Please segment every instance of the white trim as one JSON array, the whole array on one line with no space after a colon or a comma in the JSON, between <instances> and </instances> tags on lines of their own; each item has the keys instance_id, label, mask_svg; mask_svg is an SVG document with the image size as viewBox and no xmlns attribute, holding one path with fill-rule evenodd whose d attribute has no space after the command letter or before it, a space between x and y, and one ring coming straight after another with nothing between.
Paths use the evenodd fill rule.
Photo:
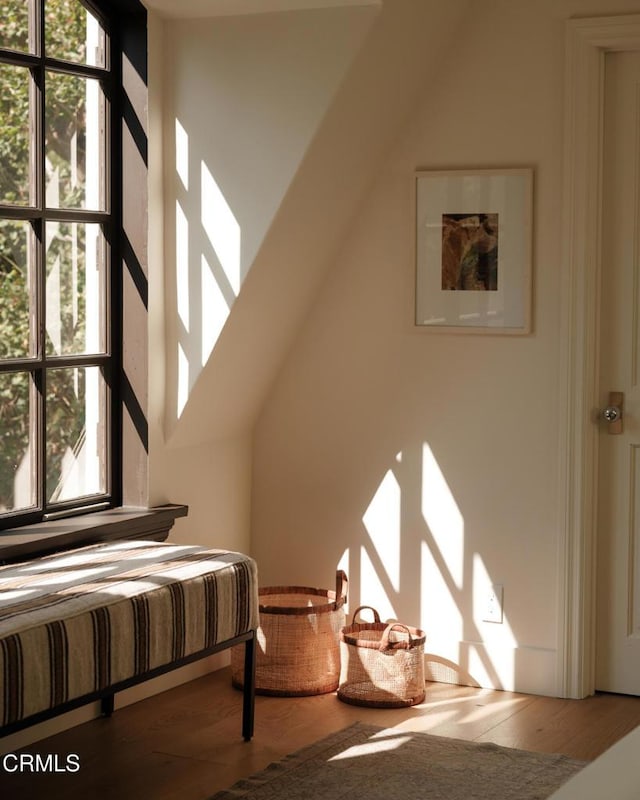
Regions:
<instances>
[{"instance_id":1,"label":"white trim","mask_svg":"<svg viewBox=\"0 0 640 800\"><path fill-rule=\"evenodd\" d=\"M597 429L593 422L594 411L598 405L601 193L604 61L607 52L640 49L640 14L617 17L569 20L567 24L565 94L564 240L563 261L565 268L562 291L562 373L565 377L563 411L565 436L561 443L561 503L559 568L560 600L558 655L559 694L570 697L584 697L595 691L595 560L597 495Z\"/></svg>"},{"instance_id":2,"label":"white trim","mask_svg":"<svg viewBox=\"0 0 640 800\"><path fill-rule=\"evenodd\" d=\"M556 648L539 648L501 641L486 642L471 640L460 640L453 642L447 638L432 638L427 631L427 639L425 657L425 680L552 697L556 692L554 668L557 656Z\"/></svg>"}]
</instances>

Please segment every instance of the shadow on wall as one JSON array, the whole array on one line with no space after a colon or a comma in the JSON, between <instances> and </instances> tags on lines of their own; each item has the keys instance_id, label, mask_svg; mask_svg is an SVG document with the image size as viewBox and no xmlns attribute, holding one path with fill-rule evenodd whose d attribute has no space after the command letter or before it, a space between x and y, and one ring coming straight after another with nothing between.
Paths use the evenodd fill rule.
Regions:
<instances>
[{"instance_id":1,"label":"shadow on wall","mask_svg":"<svg viewBox=\"0 0 640 800\"><path fill-rule=\"evenodd\" d=\"M494 583L480 554L466 551L464 518L430 446L424 442L421 447L407 448L398 454L380 483L362 518L361 536L344 551L337 566L348 574L350 585L350 607L354 609L363 604L374 607L383 619L400 621L426 630L425 661L427 679L476 686L489 684L499 688L512 686L515 670L514 658L505 660L503 647L515 654L517 642L504 612L501 625L486 624L487 604ZM484 643L500 638L501 656L495 663ZM417 587L412 596L406 592L405 586ZM416 535L402 535L411 529Z\"/></svg>"},{"instance_id":2,"label":"shadow on wall","mask_svg":"<svg viewBox=\"0 0 640 800\"><path fill-rule=\"evenodd\" d=\"M122 229L120 233L120 256L122 260L122 302L123 327L122 372L120 379L120 401L122 405L122 503L137 506L146 506L148 499L147 480L147 458L149 450L147 361L148 351L148 229L147 208L148 148L147 125L148 90L146 14L132 14L123 43L121 112L122 116Z\"/></svg>"},{"instance_id":3,"label":"shadow on wall","mask_svg":"<svg viewBox=\"0 0 640 800\"><path fill-rule=\"evenodd\" d=\"M228 373L217 382L217 391L224 396L226 382L235 383L235 355L250 350L253 333L242 328L220 336L285 197L352 62L378 12L377 8L353 7L197 20L179 20L167 36L166 76L168 101L164 125L165 164L166 300L168 322L166 426L171 437L178 421L188 418L194 387L214 351Z\"/></svg>"}]
</instances>

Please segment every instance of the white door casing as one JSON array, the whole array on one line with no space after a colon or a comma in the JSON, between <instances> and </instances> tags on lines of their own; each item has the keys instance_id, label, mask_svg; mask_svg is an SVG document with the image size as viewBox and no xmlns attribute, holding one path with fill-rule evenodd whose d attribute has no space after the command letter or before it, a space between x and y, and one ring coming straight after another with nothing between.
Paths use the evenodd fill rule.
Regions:
<instances>
[{"instance_id":1,"label":"white door casing","mask_svg":"<svg viewBox=\"0 0 640 800\"><path fill-rule=\"evenodd\" d=\"M640 50L640 14L614 17L568 20L566 40L563 253L562 317L561 322L561 372L565 376L561 408L560 483L559 598L558 681L559 695L580 698L595 691L595 591L598 449L598 427L595 423L599 398L599 364L601 249L601 207L604 101L604 65L607 51Z\"/></svg>"}]
</instances>

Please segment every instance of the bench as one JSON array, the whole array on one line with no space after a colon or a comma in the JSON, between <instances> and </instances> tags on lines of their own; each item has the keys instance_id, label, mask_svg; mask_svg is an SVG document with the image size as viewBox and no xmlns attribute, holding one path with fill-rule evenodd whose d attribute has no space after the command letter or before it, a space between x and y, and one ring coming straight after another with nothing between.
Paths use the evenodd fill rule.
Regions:
<instances>
[{"instance_id":1,"label":"bench","mask_svg":"<svg viewBox=\"0 0 640 800\"><path fill-rule=\"evenodd\" d=\"M258 626L258 596L256 562L241 553L163 542L122 540L75 549L0 568L0 737L10 734L90 702L100 701L103 715L112 714L115 692L243 642L245 685L243 692L242 735L247 742L253 735L255 690L255 632Z\"/></svg>"}]
</instances>

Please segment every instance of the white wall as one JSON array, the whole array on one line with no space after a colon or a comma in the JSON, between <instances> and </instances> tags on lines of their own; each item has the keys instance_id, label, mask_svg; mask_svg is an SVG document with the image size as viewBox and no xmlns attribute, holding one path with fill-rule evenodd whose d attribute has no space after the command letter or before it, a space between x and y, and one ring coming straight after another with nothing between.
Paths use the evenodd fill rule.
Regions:
<instances>
[{"instance_id":1,"label":"white wall","mask_svg":"<svg viewBox=\"0 0 640 800\"><path fill-rule=\"evenodd\" d=\"M205 391L199 408L192 409L192 391L219 342L219 337L276 211L376 11L364 8L169 22L150 12L150 82L152 127L150 153L152 270L150 316L150 493L153 503L172 501L189 505L189 517L177 523L171 538L249 551L251 451L251 420L231 419L237 405L229 375L243 350L243 342L232 338L225 350L230 371L211 365L209 379L226 404L227 413L212 408L211 392Z\"/></svg>"},{"instance_id":2,"label":"white wall","mask_svg":"<svg viewBox=\"0 0 640 800\"><path fill-rule=\"evenodd\" d=\"M471 4L449 50L427 83L410 123L380 167L377 180L351 230L269 396L255 430L252 506L252 549L259 562L263 581L331 586L337 563L347 564L351 580L351 609L363 602L377 604L382 614L425 628L435 675L491 686L549 694L560 691L557 671L559 506L556 488L558 483L559 321L563 131L564 19L568 15L633 10L630 3L490 0ZM416 168L515 167L535 168L533 334L526 337L439 334L412 329L412 175ZM504 624L482 622L483 600L491 583L504 585Z\"/></svg>"},{"instance_id":3,"label":"white wall","mask_svg":"<svg viewBox=\"0 0 640 800\"><path fill-rule=\"evenodd\" d=\"M166 393L154 400L158 422L151 452L152 496L190 504L190 518L177 524L175 537L248 549L258 558L262 583L283 582L331 586L337 563L349 567L352 606L373 601L383 613L426 628L433 676L553 695L560 689L557 666L560 505L558 501L559 301L561 278L564 21L568 16L639 11L631 0L487 0L480 4L393 0L380 10L352 9L331 14L365 14L342 40L327 16L325 33L343 42L344 78L327 68L331 60L301 14L164 24L164 225ZM533 334L525 337L443 335L412 328L412 178L414 169L527 166L535 168ZM214 278L220 277L202 215L202 162L215 179L241 230L240 280L243 289L210 356L203 340L210 296L201 293L203 254ZM315 116L302 113L303 93L292 89L290 70L300 61L317 64ZM505 623L495 626L482 621L484 598L492 583L504 585ZM189 137L190 189L176 179L175 117ZM178 343L189 366L184 409L178 414ZM188 257L175 236L176 200L189 224ZM318 48L309 54L295 44L309 35ZM255 50L271 67L258 83L252 78L264 67ZM180 317L186 291L189 325ZM281 147L293 130L296 147ZM281 40L276 52L264 44Z\"/></svg>"},{"instance_id":4,"label":"white wall","mask_svg":"<svg viewBox=\"0 0 640 800\"><path fill-rule=\"evenodd\" d=\"M165 432L167 397L166 387L167 321L175 319L175 291L165 292L165 261L172 261L165 251L165 229L173 220L165 221L165 185L174 186L174 179L170 167L175 168L175 155L170 151L167 158L167 139L164 135L167 117L174 119L167 105L167 53L167 28L163 20L153 13L148 15L149 52L149 188L149 343L149 462L150 506L172 501L189 505L189 516L176 524L172 537L196 544L205 544L245 551L249 549L249 510L251 443L248 432L225 439L214 446L202 443L189 447L169 449ZM169 143L173 143L173 136L168 136Z\"/></svg>"},{"instance_id":5,"label":"white wall","mask_svg":"<svg viewBox=\"0 0 640 800\"><path fill-rule=\"evenodd\" d=\"M152 496L189 504L190 517L177 523L173 538L212 542L235 541L237 549L249 548L251 438L255 419L334 253L377 168L381 156L403 122L423 79L423 68L435 65L466 3L414 0L377 8L347 8L200 21L164 22L162 87L164 145L164 298L155 306L165 322L166 358L151 378L158 391L150 397L156 429L151 454ZM226 253L217 252L219 232L240 232L240 286L238 298L229 293L231 281L222 274ZM220 296L221 285L231 308L220 335L203 341ZM224 197L223 211L211 220L207 215L212 203L202 201L202 186L212 187L212 178Z\"/></svg>"},{"instance_id":6,"label":"white wall","mask_svg":"<svg viewBox=\"0 0 640 800\"><path fill-rule=\"evenodd\" d=\"M201 440L203 418L188 407L193 388L219 341L221 333L287 189L374 15L376 9L356 8L168 22L165 37L165 256L167 307L178 312L170 314L165 425L170 443L179 446ZM213 430L227 434L219 419Z\"/></svg>"}]
</instances>

